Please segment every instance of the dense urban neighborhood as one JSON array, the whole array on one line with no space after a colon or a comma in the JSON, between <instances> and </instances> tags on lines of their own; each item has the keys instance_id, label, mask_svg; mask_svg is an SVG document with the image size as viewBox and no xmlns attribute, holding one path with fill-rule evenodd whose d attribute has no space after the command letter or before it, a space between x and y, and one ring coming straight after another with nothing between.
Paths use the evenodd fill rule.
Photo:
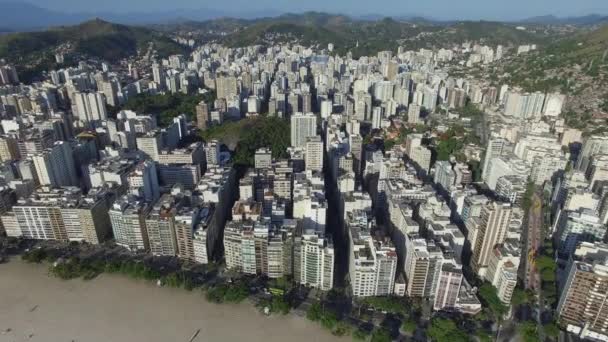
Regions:
<instances>
[{"instance_id":1,"label":"dense urban neighborhood","mask_svg":"<svg viewBox=\"0 0 608 342\"><path fill-rule=\"evenodd\" d=\"M186 291L202 291L212 303L250 302L264 315L298 315L335 335L368 341L608 341L608 128L606 40L606 26L576 29L569 25L483 24L477 28L490 35L471 34L473 24L429 26L387 20L357 24L316 12L277 20L212 22L151 29L111 24L100 19L51 31L0 35L0 261L47 264L51 275L64 280L82 278L90 282L102 274L116 274ZM375 43L372 32L387 39ZM392 32L401 35L385 43Z\"/></svg>"}]
</instances>

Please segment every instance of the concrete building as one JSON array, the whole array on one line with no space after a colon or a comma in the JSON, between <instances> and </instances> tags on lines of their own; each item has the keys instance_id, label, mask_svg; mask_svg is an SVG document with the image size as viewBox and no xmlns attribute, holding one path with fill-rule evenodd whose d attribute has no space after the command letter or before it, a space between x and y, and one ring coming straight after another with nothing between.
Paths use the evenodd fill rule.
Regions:
<instances>
[{"instance_id":1,"label":"concrete building","mask_svg":"<svg viewBox=\"0 0 608 342\"><path fill-rule=\"evenodd\" d=\"M352 292L354 297L381 296L385 296L393 293L396 276L397 262L397 254L394 247L388 242L376 239L371 236L371 222L367 222L367 214L355 211L349 215L349 219L347 223L347 228L349 233L350 249L350 260L349 273Z\"/></svg>"},{"instance_id":2,"label":"concrete building","mask_svg":"<svg viewBox=\"0 0 608 342\"><path fill-rule=\"evenodd\" d=\"M323 146L323 142L320 136L313 137L309 137L306 142L305 147L305 164L306 170L321 172L323 171L324 150Z\"/></svg>"},{"instance_id":3,"label":"concrete building","mask_svg":"<svg viewBox=\"0 0 608 342\"><path fill-rule=\"evenodd\" d=\"M39 184L55 187L70 186L77 186L79 185L72 148L69 143L60 141L56 143L52 148L47 149L43 152L35 155L32 158L36 171L37 177Z\"/></svg>"},{"instance_id":4,"label":"concrete building","mask_svg":"<svg viewBox=\"0 0 608 342\"><path fill-rule=\"evenodd\" d=\"M482 208L479 224L474 231L469 231L469 235L474 237L474 239L470 239L472 248L473 255L471 259L471 264L474 270L479 276L484 277L487 270L492 252L496 246L504 242L510 222L512 212L512 208L510 204L494 202L490 202Z\"/></svg>"},{"instance_id":5,"label":"concrete building","mask_svg":"<svg viewBox=\"0 0 608 342\"><path fill-rule=\"evenodd\" d=\"M133 251L149 251L150 248L148 234L146 226L146 218L150 208L145 202L138 198L133 196L124 196L115 202L109 212L110 219L115 240L117 245L125 247Z\"/></svg>"},{"instance_id":6,"label":"concrete building","mask_svg":"<svg viewBox=\"0 0 608 342\"><path fill-rule=\"evenodd\" d=\"M312 113L296 113L291 116L291 147L305 147L308 138L317 136L317 120L316 116Z\"/></svg>"},{"instance_id":7,"label":"concrete building","mask_svg":"<svg viewBox=\"0 0 608 342\"><path fill-rule=\"evenodd\" d=\"M160 196L160 188L156 166L154 162L147 160L137 164L133 170L128 174L128 183L130 191L133 194L140 197L149 203L155 202Z\"/></svg>"},{"instance_id":8,"label":"concrete building","mask_svg":"<svg viewBox=\"0 0 608 342\"><path fill-rule=\"evenodd\" d=\"M268 148L261 148L257 150L256 149L254 167L257 169L264 169L269 168L272 164L272 151Z\"/></svg>"},{"instance_id":9,"label":"concrete building","mask_svg":"<svg viewBox=\"0 0 608 342\"><path fill-rule=\"evenodd\" d=\"M567 276L561 290L560 296L557 308L558 322L562 328L573 334L577 335L583 339L602 341L608 340L608 334L606 330L608 326L608 306L604 304L608 299L608 263L608 245L597 243L582 243L576 250L567 267L566 272Z\"/></svg>"},{"instance_id":10,"label":"concrete building","mask_svg":"<svg viewBox=\"0 0 608 342\"><path fill-rule=\"evenodd\" d=\"M85 197L79 189L70 187L57 189L52 189L48 187L43 187L26 199L19 200L12 209L18 229L6 230L8 236L23 237L31 239L70 241L83 241L93 244L100 244L110 237L111 228L108 215L107 199L107 193L93 191Z\"/></svg>"}]
</instances>

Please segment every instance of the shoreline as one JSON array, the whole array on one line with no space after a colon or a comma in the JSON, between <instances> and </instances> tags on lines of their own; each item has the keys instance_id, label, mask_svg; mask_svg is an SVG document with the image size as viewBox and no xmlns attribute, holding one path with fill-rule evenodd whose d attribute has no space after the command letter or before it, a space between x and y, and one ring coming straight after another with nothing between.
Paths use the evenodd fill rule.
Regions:
<instances>
[{"instance_id":1,"label":"shoreline","mask_svg":"<svg viewBox=\"0 0 608 342\"><path fill-rule=\"evenodd\" d=\"M148 282L130 279L120 275L101 274L95 279L86 281L81 279L62 280L48 274L48 266L44 264L29 264L13 257L9 262L0 265L0 341L14 342L27 341L66 342L75 341L99 342L114 341L144 342L189 341L200 328L200 332L192 341L282 341L288 340L292 342L309 341L312 333L317 341L338 341L343 339L332 335L313 322L293 314L265 316L249 303L233 304L216 304L208 302L201 291L190 291L157 286Z\"/></svg>"}]
</instances>

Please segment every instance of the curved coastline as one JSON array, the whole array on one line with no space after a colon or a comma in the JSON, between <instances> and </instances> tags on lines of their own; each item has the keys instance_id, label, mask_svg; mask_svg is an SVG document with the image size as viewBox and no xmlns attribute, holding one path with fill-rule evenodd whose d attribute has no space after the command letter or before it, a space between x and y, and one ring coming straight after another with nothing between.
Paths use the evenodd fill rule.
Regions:
<instances>
[{"instance_id":1,"label":"curved coastline","mask_svg":"<svg viewBox=\"0 0 608 342\"><path fill-rule=\"evenodd\" d=\"M200 332L193 341L263 341L268 342L289 340L290 342L309 341L313 335L315 341L330 342L344 340L334 336L304 318L293 315L264 317L250 303L234 304L209 304L201 292L190 292L179 289L161 288L147 282L133 280L117 275L103 274L90 282L79 279L64 281L48 275L46 265L27 264L19 260L13 260L0 266L0 341L91 342L123 341L136 342L146 342L189 341L200 328Z\"/></svg>"}]
</instances>

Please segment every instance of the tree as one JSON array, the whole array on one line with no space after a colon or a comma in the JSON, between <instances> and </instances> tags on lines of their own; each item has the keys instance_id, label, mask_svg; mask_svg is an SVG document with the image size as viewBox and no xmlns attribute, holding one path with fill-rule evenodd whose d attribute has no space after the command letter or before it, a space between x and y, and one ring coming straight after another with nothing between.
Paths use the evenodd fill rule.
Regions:
<instances>
[{"instance_id":1,"label":"tree","mask_svg":"<svg viewBox=\"0 0 608 342\"><path fill-rule=\"evenodd\" d=\"M537 330L537 326L534 322L528 321L527 322L521 323L518 327L518 332L524 342L537 342L540 340L538 336Z\"/></svg>"},{"instance_id":2,"label":"tree","mask_svg":"<svg viewBox=\"0 0 608 342\"><path fill-rule=\"evenodd\" d=\"M392 340L390 333L387 329L383 328L378 328L373 331L370 342L391 342Z\"/></svg>"},{"instance_id":3,"label":"tree","mask_svg":"<svg viewBox=\"0 0 608 342\"><path fill-rule=\"evenodd\" d=\"M337 325L338 321L336 314L330 311L326 311L324 310L320 320L321 325L324 327L329 330L333 330L336 325Z\"/></svg>"},{"instance_id":4,"label":"tree","mask_svg":"<svg viewBox=\"0 0 608 342\"><path fill-rule=\"evenodd\" d=\"M428 336L432 341L441 342L465 342L469 341L468 335L463 331L458 328L454 321L448 319L440 318L434 318L432 321L430 326L427 331Z\"/></svg>"},{"instance_id":5,"label":"tree","mask_svg":"<svg viewBox=\"0 0 608 342\"><path fill-rule=\"evenodd\" d=\"M280 313L284 315L288 313L290 313L289 312L291 308L290 304L282 297L284 296L273 296L270 307L271 308L271 312L276 313Z\"/></svg>"},{"instance_id":6,"label":"tree","mask_svg":"<svg viewBox=\"0 0 608 342\"><path fill-rule=\"evenodd\" d=\"M356 329L352 334L353 339L361 341L365 341L370 334L368 331L361 329Z\"/></svg>"},{"instance_id":7,"label":"tree","mask_svg":"<svg viewBox=\"0 0 608 342\"><path fill-rule=\"evenodd\" d=\"M524 194L522 203L522 207L525 211L529 210L532 204L532 198L536 189L534 182L528 181L525 193Z\"/></svg>"},{"instance_id":8,"label":"tree","mask_svg":"<svg viewBox=\"0 0 608 342\"><path fill-rule=\"evenodd\" d=\"M558 337L560 331L559 327L555 322L551 322L551 323L544 325L543 328L544 333L548 336L554 338Z\"/></svg>"},{"instance_id":9,"label":"tree","mask_svg":"<svg viewBox=\"0 0 608 342\"><path fill-rule=\"evenodd\" d=\"M362 303L371 307L378 310L389 312L395 314L406 314L408 306L404 299L399 297L394 297L367 297L361 300Z\"/></svg>"},{"instance_id":10,"label":"tree","mask_svg":"<svg viewBox=\"0 0 608 342\"><path fill-rule=\"evenodd\" d=\"M412 334L414 333L417 327L417 325L416 323L412 318L404 320L404 321L401 326L401 330L406 333L411 335Z\"/></svg>"},{"instance_id":11,"label":"tree","mask_svg":"<svg viewBox=\"0 0 608 342\"><path fill-rule=\"evenodd\" d=\"M497 319L501 319L508 311L508 307L502 303L497 294L496 288L489 283L485 282L479 289L479 294L483 301L490 309L494 315Z\"/></svg>"},{"instance_id":12,"label":"tree","mask_svg":"<svg viewBox=\"0 0 608 342\"><path fill-rule=\"evenodd\" d=\"M322 316L323 312L322 308L320 304L321 303L314 302L310 307L307 312L306 317L310 320L315 322L320 320Z\"/></svg>"},{"instance_id":13,"label":"tree","mask_svg":"<svg viewBox=\"0 0 608 342\"><path fill-rule=\"evenodd\" d=\"M256 150L263 147L271 148L273 158L282 158L287 157L287 149L291 143L290 138L290 126L288 122L279 118L271 117L261 117L253 120L252 123L242 134L236 148L236 153L234 158L234 162L239 165L250 166L254 165L254 158Z\"/></svg>"},{"instance_id":14,"label":"tree","mask_svg":"<svg viewBox=\"0 0 608 342\"><path fill-rule=\"evenodd\" d=\"M437 160L442 161L449 160L449 157L455 152L459 150L463 147L462 141L454 137L450 137L449 139L443 140L439 142L436 149L437 153Z\"/></svg>"},{"instance_id":15,"label":"tree","mask_svg":"<svg viewBox=\"0 0 608 342\"><path fill-rule=\"evenodd\" d=\"M522 304L527 304L530 300L527 292L519 287L516 287L513 293L511 303L515 306L524 305Z\"/></svg>"}]
</instances>

